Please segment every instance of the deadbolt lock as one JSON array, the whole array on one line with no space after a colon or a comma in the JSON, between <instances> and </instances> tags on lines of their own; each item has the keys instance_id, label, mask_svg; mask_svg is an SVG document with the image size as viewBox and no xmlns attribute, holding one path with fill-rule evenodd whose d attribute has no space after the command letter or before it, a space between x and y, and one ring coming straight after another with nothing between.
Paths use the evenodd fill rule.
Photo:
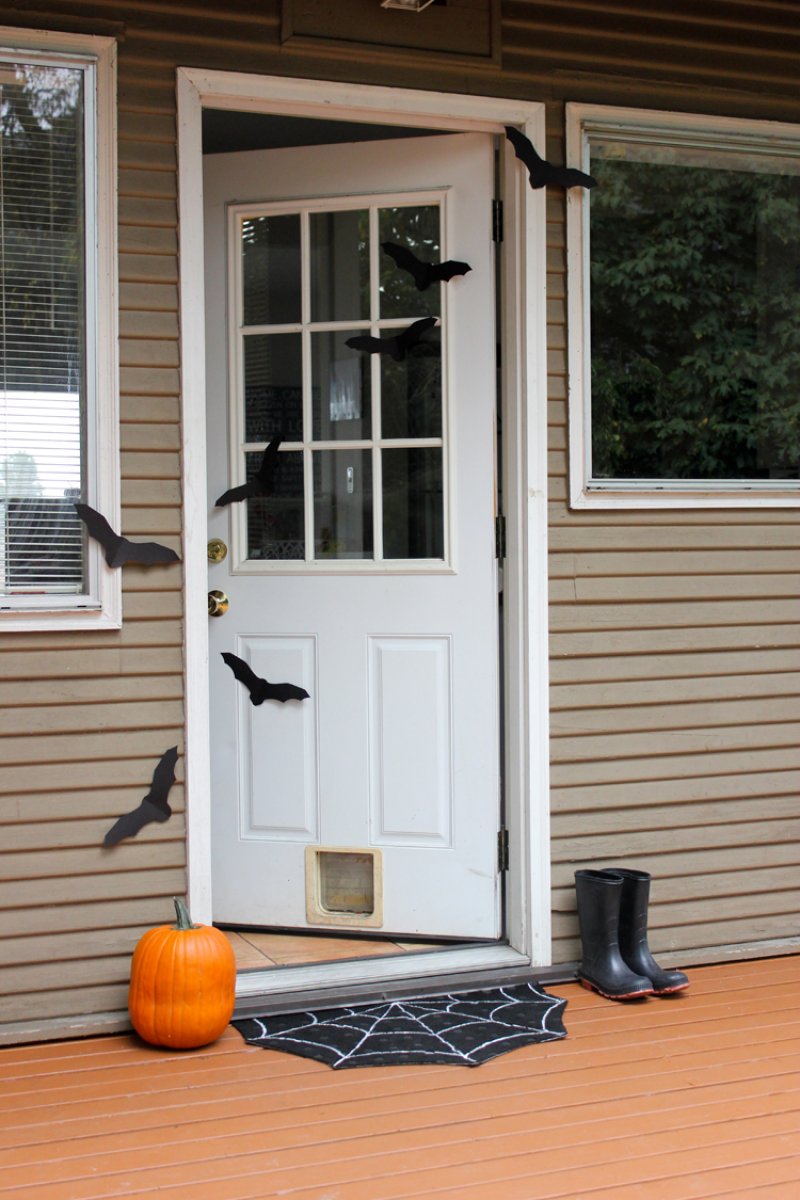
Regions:
<instances>
[{"instance_id":1,"label":"deadbolt lock","mask_svg":"<svg viewBox=\"0 0 800 1200\"><path fill-rule=\"evenodd\" d=\"M217 588L208 592L208 616L217 617L224 615L227 611L229 607L229 599L225 593Z\"/></svg>"},{"instance_id":2,"label":"deadbolt lock","mask_svg":"<svg viewBox=\"0 0 800 1200\"><path fill-rule=\"evenodd\" d=\"M225 559L227 555L228 549L225 543L220 539L213 539L208 541L207 546L207 555L210 562L218 563Z\"/></svg>"}]
</instances>

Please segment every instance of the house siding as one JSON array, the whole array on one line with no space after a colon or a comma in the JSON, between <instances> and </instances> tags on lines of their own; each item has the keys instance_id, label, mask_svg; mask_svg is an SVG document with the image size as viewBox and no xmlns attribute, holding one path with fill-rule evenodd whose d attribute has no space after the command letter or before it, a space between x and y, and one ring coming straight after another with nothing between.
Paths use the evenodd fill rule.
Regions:
<instances>
[{"instance_id":1,"label":"house siding","mask_svg":"<svg viewBox=\"0 0 800 1200\"><path fill-rule=\"evenodd\" d=\"M578 958L572 875L577 866L623 863L653 871L652 946L684 960L723 957L741 944L773 948L798 933L800 652L798 587L800 524L794 511L769 509L628 513L571 511L567 502L565 199L555 191L547 198L552 694L553 962ZM655 5L629 0L503 0L501 67L396 50L281 43L279 0L233 0L220 12L200 3L51 2L0 6L0 24L118 36L122 528L127 536L157 538L179 549L181 531L175 69L182 65L545 100L548 107L548 158L564 156L564 102L583 101L800 122L800 31L795 3L673 0ZM152 572L126 568L123 577L124 623L120 632L3 634L0 741L0 1018L10 1038L59 1018L113 1023L125 1009L129 955L143 929L168 917L170 895L185 892L183 764L179 758L171 819L108 851L102 837L116 817L139 803L162 751L184 741L181 566Z\"/></svg>"}]
</instances>

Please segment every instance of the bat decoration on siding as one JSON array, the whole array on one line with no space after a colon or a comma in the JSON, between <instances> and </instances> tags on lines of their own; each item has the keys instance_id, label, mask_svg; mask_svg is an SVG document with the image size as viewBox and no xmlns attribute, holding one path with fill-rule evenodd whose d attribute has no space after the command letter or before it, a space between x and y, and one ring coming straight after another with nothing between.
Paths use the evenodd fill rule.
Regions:
<instances>
[{"instance_id":1,"label":"bat decoration on siding","mask_svg":"<svg viewBox=\"0 0 800 1200\"><path fill-rule=\"evenodd\" d=\"M113 846L123 839L133 837L147 824L153 822L163 823L168 820L173 812L167 801L168 792L175 781L175 766L178 754L177 745L165 751L154 770L150 790L137 808L119 818L106 834L103 844L108 847Z\"/></svg>"},{"instance_id":2,"label":"bat decoration on siding","mask_svg":"<svg viewBox=\"0 0 800 1200\"><path fill-rule=\"evenodd\" d=\"M408 351L419 343L424 333L438 324L438 317L427 317L414 322L408 327L396 335L384 338L377 338L367 335L356 336L346 340L345 344L354 349L371 353L389 354L393 360L400 362L404 360Z\"/></svg>"},{"instance_id":3,"label":"bat decoration on siding","mask_svg":"<svg viewBox=\"0 0 800 1200\"><path fill-rule=\"evenodd\" d=\"M420 260L410 249L388 241L381 244L385 253L391 257L399 268L412 274L417 290L424 291L433 283L438 281L449 282L451 278L465 274L471 270L469 263L453 260L437 263L432 263Z\"/></svg>"},{"instance_id":4,"label":"bat decoration on siding","mask_svg":"<svg viewBox=\"0 0 800 1200\"><path fill-rule=\"evenodd\" d=\"M309 693L300 687L287 683L271 683L267 680L258 676L244 660L229 652L222 652L221 656L225 662L231 669L235 677L246 686L250 694L251 703L255 706L262 704L267 699L275 699L283 703L289 700L302 700L309 697Z\"/></svg>"},{"instance_id":5,"label":"bat decoration on siding","mask_svg":"<svg viewBox=\"0 0 800 1200\"><path fill-rule=\"evenodd\" d=\"M590 175L575 168L554 166L540 156L529 139L513 126L505 126L505 132L514 149L516 156L528 168L530 185L534 190L551 184L567 188L576 187L593 188L598 182Z\"/></svg>"},{"instance_id":6,"label":"bat decoration on siding","mask_svg":"<svg viewBox=\"0 0 800 1200\"><path fill-rule=\"evenodd\" d=\"M76 502L75 507L79 517L85 523L89 535L99 542L105 553L106 564L114 569L128 563L134 563L146 566L170 563L180 561L178 554L173 550L155 542L135 542L115 533L106 519L98 512L86 504Z\"/></svg>"},{"instance_id":7,"label":"bat decoration on siding","mask_svg":"<svg viewBox=\"0 0 800 1200\"><path fill-rule=\"evenodd\" d=\"M278 450L282 439L279 435L271 441L264 451L262 461L256 474L246 483L228 490L221 495L215 502L215 507L223 506L249 498L263 496L270 496L274 489L274 475L278 458Z\"/></svg>"}]
</instances>

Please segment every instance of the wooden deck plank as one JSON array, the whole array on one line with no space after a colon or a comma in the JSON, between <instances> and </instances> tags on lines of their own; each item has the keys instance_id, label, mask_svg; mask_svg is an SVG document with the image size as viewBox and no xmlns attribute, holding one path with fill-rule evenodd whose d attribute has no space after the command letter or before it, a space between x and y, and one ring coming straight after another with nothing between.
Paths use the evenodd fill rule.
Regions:
<instances>
[{"instance_id":1,"label":"wooden deck plank","mask_svg":"<svg viewBox=\"0 0 800 1200\"><path fill-rule=\"evenodd\" d=\"M116 1174L136 1155L137 1179L156 1171L163 1185L186 1169L213 1173L241 1152L241 1146L259 1145L257 1160L274 1168L296 1171L304 1166L310 1146L323 1150L326 1164L371 1157L377 1136L381 1139L381 1154L402 1157L438 1149L449 1126L449 1112L422 1106L402 1114L392 1113L380 1120L363 1114L360 1121L369 1132L354 1138L354 1122L347 1117L316 1126L312 1138L303 1124L280 1130L264 1118L247 1126L238 1121L221 1119L192 1125L190 1142L172 1127L117 1135L109 1149L109 1139L89 1139L78 1155L69 1143L50 1144L47 1163L41 1163L38 1155L9 1153L6 1168L26 1166L30 1184L47 1184ZM747 1097L734 1100L707 1097L704 1103L688 1104L672 1098L648 1097L646 1113L642 1114L642 1096L626 1097L599 1110L592 1100L572 1113L568 1131L563 1131L564 1111L539 1112L535 1133L531 1132L530 1111L513 1111L518 1104L512 1096L498 1099L493 1106L459 1108L459 1140L469 1143L468 1155L491 1146L491 1153L511 1154L523 1138L528 1152L547 1152L554 1132L562 1134L561 1150L628 1139L633 1121L639 1138L676 1141L706 1136L708 1129L724 1124L731 1137L743 1128L747 1137L760 1122L772 1133L774 1125L770 1118L784 1118L791 1132L800 1126L800 1078L795 1077L781 1087L749 1088Z\"/></svg>"},{"instance_id":2,"label":"wooden deck plank","mask_svg":"<svg viewBox=\"0 0 800 1200\"><path fill-rule=\"evenodd\" d=\"M213 1046L194 1052L157 1051L125 1035L0 1051L0 1102L6 1110L0 1135L0 1194L34 1200L104 1200L124 1195L199 1200L260 1200L285 1194L295 1200L497 1200L649 1199L790 1195L800 1188L800 1158L795 1147L800 1126L800 957L695 969L688 993L669 999L615 1005L572 984L548 989L567 998L567 1040L515 1051L473 1070L448 1066L377 1068L336 1073L320 1063L247 1046L232 1028Z\"/></svg>"}]
</instances>

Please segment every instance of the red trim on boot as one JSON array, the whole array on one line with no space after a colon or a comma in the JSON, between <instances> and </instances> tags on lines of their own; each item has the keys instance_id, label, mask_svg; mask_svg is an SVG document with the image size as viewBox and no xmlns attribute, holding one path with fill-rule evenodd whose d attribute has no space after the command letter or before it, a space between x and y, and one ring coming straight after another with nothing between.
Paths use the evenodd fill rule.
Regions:
<instances>
[{"instance_id":1,"label":"red trim on boot","mask_svg":"<svg viewBox=\"0 0 800 1200\"><path fill-rule=\"evenodd\" d=\"M581 976L578 976L578 982L588 990L593 991L608 999L615 1000L623 1000L649 996L650 995L656 994L653 988L626 993L620 993L614 994L603 991L600 987Z\"/></svg>"}]
</instances>

